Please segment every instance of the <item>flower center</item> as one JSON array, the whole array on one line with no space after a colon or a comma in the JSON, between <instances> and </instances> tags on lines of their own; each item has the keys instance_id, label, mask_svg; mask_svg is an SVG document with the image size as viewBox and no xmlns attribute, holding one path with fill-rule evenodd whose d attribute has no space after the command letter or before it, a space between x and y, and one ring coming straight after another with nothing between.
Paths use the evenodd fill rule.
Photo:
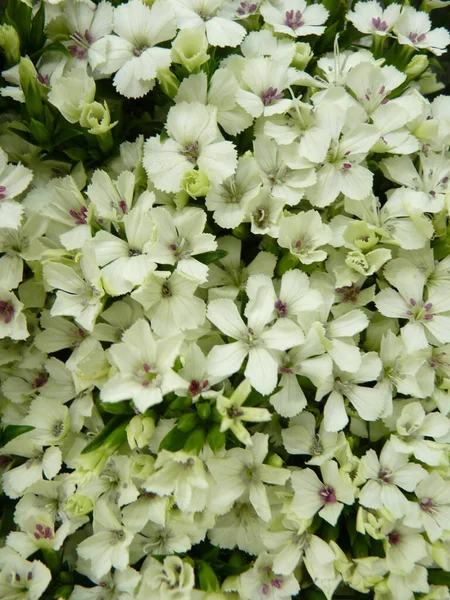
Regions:
<instances>
[{"instance_id":1,"label":"flower center","mask_svg":"<svg viewBox=\"0 0 450 600\"><path fill-rule=\"evenodd\" d=\"M342 302L347 303L347 302L356 303L358 299L358 296L361 290L361 288L354 283L352 283L351 286L344 286L340 288L335 288L335 292L342 295Z\"/></svg>"},{"instance_id":2,"label":"flower center","mask_svg":"<svg viewBox=\"0 0 450 600\"><path fill-rule=\"evenodd\" d=\"M52 433L55 438L57 438L61 436L64 430L64 426L63 422L59 421L54 424L52 429Z\"/></svg>"},{"instance_id":3,"label":"flower center","mask_svg":"<svg viewBox=\"0 0 450 600\"><path fill-rule=\"evenodd\" d=\"M397 545L400 541L401 537L399 532L394 531L389 534L388 535L388 540L391 545Z\"/></svg>"},{"instance_id":4,"label":"flower center","mask_svg":"<svg viewBox=\"0 0 450 600\"><path fill-rule=\"evenodd\" d=\"M172 297L172 293L169 284L166 282L162 284L161 291L163 297L166 298Z\"/></svg>"},{"instance_id":5,"label":"flower center","mask_svg":"<svg viewBox=\"0 0 450 600\"><path fill-rule=\"evenodd\" d=\"M7 190L6 186L2 186L4 185L0 186L0 200L2 200L6 198L6 190Z\"/></svg>"},{"instance_id":6,"label":"flower center","mask_svg":"<svg viewBox=\"0 0 450 600\"><path fill-rule=\"evenodd\" d=\"M277 299L277 300L274 305L274 307L276 311L279 318L284 318L288 316L287 304L282 301L281 299Z\"/></svg>"},{"instance_id":7,"label":"flower center","mask_svg":"<svg viewBox=\"0 0 450 600\"><path fill-rule=\"evenodd\" d=\"M204 391L209 387L209 382L210 381L206 380L202 382L196 380L192 380L190 384L188 392L190 396L196 396L200 394Z\"/></svg>"},{"instance_id":8,"label":"flower center","mask_svg":"<svg viewBox=\"0 0 450 600\"><path fill-rule=\"evenodd\" d=\"M408 36L408 37L413 44L419 43L423 42L426 38L426 34L422 33L423 34L413 33L415 32L410 32Z\"/></svg>"},{"instance_id":9,"label":"flower center","mask_svg":"<svg viewBox=\"0 0 450 600\"><path fill-rule=\"evenodd\" d=\"M233 406L227 409L227 416L231 419L237 419L243 416L244 414L243 410L241 408L234 406Z\"/></svg>"},{"instance_id":10,"label":"flower center","mask_svg":"<svg viewBox=\"0 0 450 600\"><path fill-rule=\"evenodd\" d=\"M196 141L192 143L186 143L183 150L180 151L180 154L186 157L189 162L196 165L199 154L199 145L198 141Z\"/></svg>"},{"instance_id":11,"label":"flower center","mask_svg":"<svg viewBox=\"0 0 450 600\"><path fill-rule=\"evenodd\" d=\"M176 240L176 242L170 244L169 247L172 252L175 259L178 260L190 256L190 252L187 246L188 246L187 241L183 238Z\"/></svg>"},{"instance_id":12,"label":"flower center","mask_svg":"<svg viewBox=\"0 0 450 600\"><path fill-rule=\"evenodd\" d=\"M324 505L328 504L332 504L336 503L336 498L334 488L331 486L326 486L319 491L319 496L321 500Z\"/></svg>"},{"instance_id":13,"label":"flower center","mask_svg":"<svg viewBox=\"0 0 450 600\"><path fill-rule=\"evenodd\" d=\"M142 387L148 387L153 380L157 377L158 373L156 367L152 367L147 363L143 363L142 370L140 370L136 373L136 377L140 382Z\"/></svg>"},{"instance_id":14,"label":"flower center","mask_svg":"<svg viewBox=\"0 0 450 600\"><path fill-rule=\"evenodd\" d=\"M385 470L380 470L378 474L378 479L383 482L388 484L392 481L390 472Z\"/></svg>"},{"instance_id":15,"label":"flower center","mask_svg":"<svg viewBox=\"0 0 450 600\"><path fill-rule=\"evenodd\" d=\"M277 93L279 89L270 87L265 91L261 91L261 98L263 102L264 106L268 106L272 104L275 100L279 100L284 98L284 94L282 93Z\"/></svg>"},{"instance_id":16,"label":"flower center","mask_svg":"<svg viewBox=\"0 0 450 600\"><path fill-rule=\"evenodd\" d=\"M86 206L82 206L78 212L72 209L70 210L69 211L70 216L75 220L75 224L78 225L86 224L87 222L87 215L88 209Z\"/></svg>"},{"instance_id":17,"label":"flower center","mask_svg":"<svg viewBox=\"0 0 450 600\"><path fill-rule=\"evenodd\" d=\"M32 389L37 389L43 386L47 383L47 374L44 372L40 372L32 384Z\"/></svg>"},{"instance_id":18,"label":"flower center","mask_svg":"<svg viewBox=\"0 0 450 600\"><path fill-rule=\"evenodd\" d=\"M140 57L149 47L145 45L141 46L139 46L134 49L133 51L133 55L136 57Z\"/></svg>"},{"instance_id":19,"label":"flower center","mask_svg":"<svg viewBox=\"0 0 450 600\"><path fill-rule=\"evenodd\" d=\"M318 435L316 434L313 442L310 448L310 451L311 455L316 456L321 455L323 451L323 448Z\"/></svg>"},{"instance_id":20,"label":"flower center","mask_svg":"<svg viewBox=\"0 0 450 600\"><path fill-rule=\"evenodd\" d=\"M434 512L435 503L430 499L425 499L427 500L422 500L419 504L420 508L425 512L429 514L433 514Z\"/></svg>"},{"instance_id":21,"label":"flower center","mask_svg":"<svg viewBox=\"0 0 450 600\"><path fill-rule=\"evenodd\" d=\"M421 307L422 301L417 302L414 298L409 298L409 304L410 308L406 312L407 317L411 320L420 321L422 320L427 321L431 321L434 315L430 312L434 305L430 301Z\"/></svg>"},{"instance_id":22,"label":"flower center","mask_svg":"<svg viewBox=\"0 0 450 600\"><path fill-rule=\"evenodd\" d=\"M54 536L53 535L51 528L49 527L48 526L44 528L44 526L40 524L36 524L35 528L36 530L33 534L33 535L36 540L43 539L50 539Z\"/></svg>"},{"instance_id":23,"label":"flower center","mask_svg":"<svg viewBox=\"0 0 450 600\"><path fill-rule=\"evenodd\" d=\"M294 30L306 24L302 20L302 12L299 10L295 11L295 13L293 9L285 12L285 20L284 24Z\"/></svg>"},{"instance_id":24,"label":"flower center","mask_svg":"<svg viewBox=\"0 0 450 600\"><path fill-rule=\"evenodd\" d=\"M257 9L258 8L257 4L250 4L250 2L244 1L242 1L236 11L236 12L239 16L243 16L248 15L254 13Z\"/></svg>"},{"instance_id":25,"label":"flower center","mask_svg":"<svg viewBox=\"0 0 450 600\"><path fill-rule=\"evenodd\" d=\"M10 323L14 316L15 311L13 306L10 302L0 301L0 317L3 318L5 324L6 324Z\"/></svg>"},{"instance_id":26,"label":"flower center","mask_svg":"<svg viewBox=\"0 0 450 600\"><path fill-rule=\"evenodd\" d=\"M386 21L381 21L381 20L380 16L376 18L372 18L372 24L375 29L379 31L385 32L388 28Z\"/></svg>"}]
</instances>

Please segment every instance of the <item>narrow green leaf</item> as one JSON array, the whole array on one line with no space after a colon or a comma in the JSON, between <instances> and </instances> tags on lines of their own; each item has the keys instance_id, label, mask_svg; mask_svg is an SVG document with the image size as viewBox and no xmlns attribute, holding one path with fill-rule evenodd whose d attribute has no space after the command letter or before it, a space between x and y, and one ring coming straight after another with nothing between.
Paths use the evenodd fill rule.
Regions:
<instances>
[{"instance_id":1,"label":"narrow green leaf","mask_svg":"<svg viewBox=\"0 0 450 600\"><path fill-rule=\"evenodd\" d=\"M213 251L202 253L195 256L198 261L206 265L213 263L227 256L228 252L224 250L218 249Z\"/></svg>"},{"instance_id":2,"label":"narrow green leaf","mask_svg":"<svg viewBox=\"0 0 450 600\"><path fill-rule=\"evenodd\" d=\"M3 444L7 443L18 436L35 429L36 428L32 426L20 425L7 425L3 431Z\"/></svg>"},{"instance_id":3,"label":"narrow green leaf","mask_svg":"<svg viewBox=\"0 0 450 600\"><path fill-rule=\"evenodd\" d=\"M108 441L108 443L114 443L116 440L118 445L120 445L120 441L123 437L124 442L126 438L125 428L129 419L121 415L117 415L110 420L99 434L82 450L81 454L87 454L99 448ZM109 438L111 435L118 439Z\"/></svg>"}]
</instances>

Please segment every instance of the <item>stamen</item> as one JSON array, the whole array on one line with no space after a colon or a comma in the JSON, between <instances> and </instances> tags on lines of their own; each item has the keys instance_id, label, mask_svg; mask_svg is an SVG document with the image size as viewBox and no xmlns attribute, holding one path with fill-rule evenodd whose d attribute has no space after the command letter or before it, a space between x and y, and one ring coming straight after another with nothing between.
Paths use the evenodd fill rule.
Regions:
<instances>
[{"instance_id":1,"label":"stamen","mask_svg":"<svg viewBox=\"0 0 450 600\"><path fill-rule=\"evenodd\" d=\"M334 488L330 486L327 486L318 492L323 504L331 504L336 503L336 498L334 490Z\"/></svg>"},{"instance_id":2,"label":"stamen","mask_svg":"<svg viewBox=\"0 0 450 600\"><path fill-rule=\"evenodd\" d=\"M6 324L10 323L14 316L15 311L13 306L11 303L4 301L0 301L0 317L3 318L4 323Z\"/></svg>"}]
</instances>

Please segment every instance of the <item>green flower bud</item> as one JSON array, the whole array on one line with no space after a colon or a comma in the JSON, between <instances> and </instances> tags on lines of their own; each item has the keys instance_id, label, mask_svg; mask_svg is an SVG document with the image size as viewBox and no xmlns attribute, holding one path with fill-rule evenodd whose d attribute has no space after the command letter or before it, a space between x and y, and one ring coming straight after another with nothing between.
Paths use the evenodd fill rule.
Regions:
<instances>
[{"instance_id":1,"label":"green flower bud","mask_svg":"<svg viewBox=\"0 0 450 600\"><path fill-rule=\"evenodd\" d=\"M83 106L80 117L79 122L81 126L88 129L90 134L95 135L102 135L111 130L118 122L111 123L109 108L105 100L103 105L96 101L95 101Z\"/></svg>"},{"instance_id":2,"label":"green flower bud","mask_svg":"<svg viewBox=\"0 0 450 600\"><path fill-rule=\"evenodd\" d=\"M197 422L197 415L193 412L189 412L191 413L184 414L179 418L177 426L181 431L186 432L190 431L196 426Z\"/></svg>"},{"instance_id":3,"label":"green flower bud","mask_svg":"<svg viewBox=\"0 0 450 600\"><path fill-rule=\"evenodd\" d=\"M38 120L43 120L43 107L40 90L39 88L38 75L33 63L29 58L21 57L18 69L19 75L20 85L24 94L25 99L25 103L29 116Z\"/></svg>"},{"instance_id":4,"label":"green flower bud","mask_svg":"<svg viewBox=\"0 0 450 600\"><path fill-rule=\"evenodd\" d=\"M344 239L351 244L363 252L367 252L378 243L379 239L371 229L363 222L359 222L353 221L348 225L344 234Z\"/></svg>"},{"instance_id":5,"label":"green flower bud","mask_svg":"<svg viewBox=\"0 0 450 600\"><path fill-rule=\"evenodd\" d=\"M155 430L155 424L153 419L149 417L144 417L141 415L135 415L127 425L126 430L128 443L131 449L142 448L148 444Z\"/></svg>"},{"instance_id":6,"label":"green flower bud","mask_svg":"<svg viewBox=\"0 0 450 600\"><path fill-rule=\"evenodd\" d=\"M159 69L157 72L157 78L162 90L169 98L173 99L177 94L180 83L179 79L177 78L175 74L171 72L169 68Z\"/></svg>"},{"instance_id":7,"label":"green flower bud","mask_svg":"<svg viewBox=\"0 0 450 600\"><path fill-rule=\"evenodd\" d=\"M13 65L17 63L20 59L20 39L18 34L16 30L12 25L4 24L0 26L0 45L4 52L5 53L8 64Z\"/></svg>"},{"instance_id":8,"label":"green flower bud","mask_svg":"<svg viewBox=\"0 0 450 600\"><path fill-rule=\"evenodd\" d=\"M199 454L203 447L205 440L205 432L203 428L198 427L192 431L185 443L183 448L185 452L191 452L197 454Z\"/></svg>"},{"instance_id":9,"label":"green flower bud","mask_svg":"<svg viewBox=\"0 0 450 600\"><path fill-rule=\"evenodd\" d=\"M193 198L196 198L204 196L209 192L210 188L210 183L207 175L201 169L197 171L193 169L186 172L182 180L182 187L187 193L187 194Z\"/></svg>"},{"instance_id":10,"label":"green flower bud","mask_svg":"<svg viewBox=\"0 0 450 600\"><path fill-rule=\"evenodd\" d=\"M280 468L283 466L283 460L278 454L272 453L274 454L270 454L267 463L268 464L275 467Z\"/></svg>"},{"instance_id":11,"label":"green flower bud","mask_svg":"<svg viewBox=\"0 0 450 600\"><path fill-rule=\"evenodd\" d=\"M198 414L201 419L208 419L211 413L211 405L207 402L201 402L196 405L197 411Z\"/></svg>"},{"instance_id":12,"label":"green flower bud","mask_svg":"<svg viewBox=\"0 0 450 600\"><path fill-rule=\"evenodd\" d=\"M225 433L220 431L220 425L217 424L212 426L208 432L206 440L211 449L214 453L218 452L220 449L224 447L226 439Z\"/></svg>"},{"instance_id":13,"label":"green flower bud","mask_svg":"<svg viewBox=\"0 0 450 600\"><path fill-rule=\"evenodd\" d=\"M155 460L153 457L146 454L138 454L130 456L130 472L131 476L144 480L148 478L154 471L154 466Z\"/></svg>"},{"instance_id":14,"label":"green flower bud","mask_svg":"<svg viewBox=\"0 0 450 600\"><path fill-rule=\"evenodd\" d=\"M300 70L304 70L312 58L313 54L310 44L302 42L297 42L295 45L295 54L290 65Z\"/></svg>"},{"instance_id":15,"label":"green flower bud","mask_svg":"<svg viewBox=\"0 0 450 600\"><path fill-rule=\"evenodd\" d=\"M422 74L427 68L429 64L427 56L419 54L414 56L407 65L405 69L405 74L410 78L415 78Z\"/></svg>"},{"instance_id":16,"label":"green flower bud","mask_svg":"<svg viewBox=\"0 0 450 600\"><path fill-rule=\"evenodd\" d=\"M283 256L282 256L278 263L276 267L276 274L279 278L288 271L294 268L298 265L298 258L289 252L288 252Z\"/></svg>"},{"instance_id":17,"label":"green flower bud","mask_svg":"<svg viewBox=\"0 0 450 600\"><path fill-rule=\"evenodd\" d=\"M73 494L68 500L65 507L65 510L69 516L73 518L83 516L89 514L93 509L93 503L91 499L86 496L79 494Z\"/></svg>"},{"instance_id":18,"label":"green flower bud","mask_svg":"<svg viewBox=\"0 0 450 600\"><path fill-rule=\"evenodd\" d=\"M196 30L185 29L179 32L177 37L172 44L172 61L183 66L191 73L199 69L201 65L207 62L210 57L207 52L208 44L205 34L201 34Z\"/></svg>"}]
</instances>

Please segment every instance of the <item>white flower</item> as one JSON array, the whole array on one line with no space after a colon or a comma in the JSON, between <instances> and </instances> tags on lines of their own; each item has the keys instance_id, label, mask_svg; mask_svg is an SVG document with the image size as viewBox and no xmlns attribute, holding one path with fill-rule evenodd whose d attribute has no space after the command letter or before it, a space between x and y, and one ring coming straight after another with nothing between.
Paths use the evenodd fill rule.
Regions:
<instances>
[{"instance_id":1,"label":"white flower","mask_svg":"<svg viewBox=\"0 0 450 600\"><path fill-rule=\"evenodd\" d=\"M408 514L404 521L406 525L413 527L417 527L418 522L422 522L428 537L432 543L441 538L444 532L450 530L450 482L446 481L435 471L425 477L416 487L415 492L418 502L410 505Z\"/></svg>"},{"instance_id":2,"label":"white flower","mask_svg":"<svg viewBox=\"0 0 450 600\"><path fill-rule=\"evenodd\" d=\"M295 215L283 216L280 222L280 226L278 239L278 243L281 247L289 249L292 255L296 256L301 263L306 264L310 264L317 261L322 261L326 258L327 254L324 250L317 250L322 246L324 246L330 242L332 238L332 234L329 226L323 223L320 215L316 210L312 210L305 212L300 212Z\"/></svg>"},{"instance_id":3,"label":"white flower","mask_svg":"<svg viewBox=\"0 0 450 600\"><path fill-rule=\"evenodd\" d=\"M150 216L149 209L155 197L142 196L141 201L136 204L130 212L123 217L126 241L106 231L99 231L93 239L92 244L95 253L97 264L102 267L101 271L102 283L106 292L113 296L129 293L136 286L142 284L145 278L157 267L148 254L155 242L156 235L154 223Z\"/></svg>"},{"instance_id":4,"label":"white flower","mask_svg":"<svg viewBox=\"0 0 450 600\"><path fill-rule=\"evenodd\" d=\"M343 504L351 505L354 501L354 488L339 470L336 461L329 461L320 466L323 482L321 482L313 470L308 468L292 472L291 481L295 494L290 508L299 518L310 519L319 511L319 516L331 524L335 526L343 508Z\"/></svg>"},{"instance_id":5,"label":"white flower","mask_svg":"<svg viewBox=\"0 0 450 600\"><path fill-rule=\"evenodd\" d=\"M208 42L211 46L228 47L234 47L238 46L246 35L246 29L240 24L235 22L227 17L225 10L223 16L221 10L224 0L175 0L176 3L175 8L177 16L177 23L180 29L195 29L200 33L205 32Z\"/></svg>"},{"instance_id":6,"label":"white flower","mask_svg":"<svg viewBox=\"0 0 450 600\"><path fill-rule=\"evenodd\" d=\"M70 71L68 75L59 77L53 85L48 95L48 99L53 105L57 107L65 119L71 123L75 123L79 121L83 109L85 105L93 102L95 98L96 86L94 79L88 75L86 68L79 67Z\"/></svg>"},{"instance_id":7,"label":"white flower","mask_svg":"<svg viewBox=\"0 0 450 600\"><path fill-rule=\"evenodd\" d=\"M257 514L252 505L248 502L242 503L236 503L235 506L224 515L217 518L215 524L208 533L209 538L213 544L222 548L227 548L231 549L237 547L241 550L250 554L257 555L266 550L261 538L263 534L267 529L267 525Z\"/></svg>"},{"instance_id":8,"label":"white flower","mask_svg":"<svg viewBox=\"0 0 450 600\"><path fill-rule=\"evenodd\" d=\"M29 169L20 164L15 165L8 164L8 156L4 150L0 147L0 226L14 229L18 228L22 217L23 209L18 203L10 201L15 197L24 192L30 183L33 177L33 172Z\"/></svg>"},{"instance_id":9,"label":"white flower","mask_svg":"<svg viewBox=\"0 0 450 600\"><path fill-rule=\"evenodd\" d=\"M169 138L163 141L158 137L149 138L145 143L143 164L150 179L158 189L169 192L177 192L181 190L181 185L184 174L196 166L203 171L212 183L220 183L235 172L237 161L237 155L233 143L224 140L217 126L217 107L211 105L205 106L197 102L186 103L182 102L171 108L168 115L166 125Z\"/></svg>"},{"instance_id":10,"label":"white flower","mask_svg":"<svg viewBox=\"0 0 450 600\"><path fill-rule=\"evenodd\" d=\"M150 8L140 0L133 0L114 9L114 32L118 35L107 35L93 43L89 50L89 61L92 67L105 74L109 74L117 72L113 80L115 87L119 93L129 98L138 98L144 96L153 88L158 69L167 68L171 63L171 56L170 49L159 47L160 43L172 39L176 33L175 19L171 5L161 0L154 3Z\"/></svg>"},{"instance_id":11,"label":"white flower","mask_svg":"<svg viewBox=\"0 0 450 600\"><path fill-rule=\"evenodd\" d=\"M198 286L197 282L189 280L177 271L171 273L164 271L158 271L148 277L144 283L132 294L132 298L142 304L151 323L152 329L161 337L189 329L194 329L204 324L206 316L206 307L204 301L194 295Z\"/></svg>"},{"instance_id":12,"label":"white flower","mask_svg":"<svg viewBox=\"0 0 450 600\"><path fill-rule=\"evenodd\" d=\"M149 257L158 264L165 264L176 265L177 272L185 277L198 283L203 283L207 280L208 267L195 259L195 255L211 251L217 249L217 244L212 234L203 233L206 223L206 212L198 208L188 207L172 215L169 211L162 207L151 210L151 216L156 224L157 241L149 251Z\"/></svg>"},{"instance_id":13,"label":"white flower","mask_svg":"<svg viewBox=\"0 0 450 600\"><path fill-rule=\"evenodd\" d=\"M362 475L368 480L359 493L358 498L359 502L367 508L376 509L386 508L394 518L400 518L406 514L408 506L407 498L400 492L399 487L409 492L413 492L419 482L426 477L426 471L418 464L409 463L407 457L396 452L393 445L388 442L384 446L379 458L373 449L369 450L361 460Z\"/></svg>"},{"instance_id":14,"label":"white flower","mask_svg":"<svg viewBox=\"0 0 450 600\"><path fill-rule=\"evenodd\" d=\"M17 298L14 293L0 288L0 339L8 337L14 340L19 340L26 339L29 334L27 327L27 321L25 315L21 313L24 306Z\"/></svg>"},{"instance_id":15,"label":"white flower","mask_svg":"<svg viewBox=\"0 0 450 600\"><path fill-rule=\"evenodd\" d=\"M299 327L289 320L279 320L269 328L268 324L272 319L273 304L270 298L259 292L256 300L246 307L247 325L242 319L234 303L230 299L214 300L209 303L207 316L219 330L237 341L229 344L215 346L208 355L208 366L213 375L227 377L237 372L246 356L249 357L245 371L245 375L256 390L263 394L269 394L276 387L278 366L277 361L277 353L273 350L286 350L303 342L304 337Z\"/></svg>"},{"instance_id":16,"label":"white flower","mask_svg":"<svg viewBox=\"0 0 450 600\"><path fill-rule=\"evenodd\" d=\"M335 457L335 455L345 444L345 434L342 432L327 432L324 427L324 422L322 421L318 433L316 433L316 423L313 414L305 410L303 413L289 420L289 427L282 430L282 436L284 447L289 454L298 455L306 455L312 457L305 464L319 466Z\"/></svg>"},{"instance_id":17,"label":"white flower","mask_svg":"<svg viewBox=\"0 0 450 600\"><path fill-rule=\"evenodd\" d=\"M284 90L294 83L296 76L296 70L268 58L248 58L241 73L241 89L237 90L236 101L253 117L268 116L285 112L289 107L291 102L289 98L284 98Z\"/></svg>"},{"instance_id":18,"label":"white flower","mask_svg":"<svg viewBox=\"0 0 450 600\"><path fill-rule=\"evenodd\" d=\"M191 592L195 583L194 569L188 561L184 562L179 556L166 556L162 564L149 555L144 562L141 569L142 580L135 596L136 600L145 600L149 598L156 600L167 600L172 597L175 600L188 600L191 596Z\"/></svg>"},{"instance_id":19,"label":"white flower","mask_svg":"<svg viewBox=\"0 0 450 600\"><path fill-rule=\"evenodd\" d=\"M290 475L290 470L267 465L263 463L268 453L268 436L257 432L251 439L251 444L246 449L236 448L230 449L224 457L210 458L207 462L208 468L217 483L214 493L213 503L215 507L227 507L245 494L244 500L249 499L259 517L267 522L271 517L271 511L265 483L275 485L284 485Z\"/></svg>"},{"instance_id":20,"label":"white flower","mask_svg":"<svg viewBox=\"0 0 450 600\"><path fill-rule=\"evenodd\" d=\"M400 14L401 9L401 5L395 3L390 5L384 10L379 2L374 0L369 1L356 3L354 10L348 13L346 18L352 22L356 29L363 33L381 36L388 36L390 32L396 23Z\"/></svg>"},{"instance_id":21,"label":"white flower","mask_svg":"<svg viewBox=\"0 0 450 600\"><path fill-rule=\"evenodd\" d=\"M389 288L381 291L375 298L375 303L379 311L385 316L399 318L410 322L401 327L401 335L408 353L427 348L430 340L433 345L438 345L435 340L441 343L450 343L450 316L439 314L450 312L450 286L445 284L428 291L427 298L423 299L425 278L419 269L413 265L407 269L396 264L395 260L389 263L385 269L385 276L391 284L395 286L398 291Z\"/></svg>"},{"instance_id":22,"label":"white flower","mask_svg":"<svg viewBox=\"0 0 450 600\"><path fill-rule=\"evenodd\" d=\"M208 399L217 397L221 394L221 390L217 391L210 389L221 379L211 375L208 370L206 358L199 346L194 343L188 343L184 353L183 367L177 372L188 384L187 395L195 402L202 398ZM186 387L182 390L177 390L177 393L184 396L186 393Z\"/></svg>"},{"instance_id":23,"label":"white flower","mask_svg":"<svg viewBox=\"0 0 450 600\"><path fill-rule=\"evenodd\" d=\"M400 44L405 44L418 49L427 49L439 57L444 53L446 48L450 43L450 33L443 27L441 27L431 30L431 21L429 15L422 11L417 11L413 8L408 6L403 8L400 16L395 24L394 31L397 35L397 39Z\"/></svg>"},{"instance_id":24,"label":"white flower","mask_svg":"<svg viewBox=\"0 0 450 600\"><path fill-rule=\"evenodd\" d=\"M264 2L261 6L260 11L266 23L273 26L274 30L279 33L286 34L295 37L310 35L321 35L325 30L324 24L328 16L328 10L322 5L311 5L307 6L305 0L281 0L276 7L270 2Z\"/></svg>"},{"instance_id":25,"label":"white flower","mask_svg":"<svg viewBox=\"0 0 450 600\"><path fill-rule=\"evenodd\" d=\"M120 571L127 569L129 562L129 547L134 537L133 533L129 531L122 525L118 509L101 498L96 504L94 511L94 534L88 537L77 546L77 553L82 559L90 561L91 571L96 578L100 578L109 572L112 567Z\"/></svg>"},{"instance_id":26,"label":"white flower","mask_svg":"<svg viewBox=\"0 0 450 600\"><path fill-rule=\"evenodd\" d=\"M104 291L101 285L101 277L93 255L93 249L85 244L82 257L80 261L81 273L73 268L61 263L51 262L44 266L44 278L48 285L57 290L56 299L51 309L51 314L73 316L76 321L88 331L92 331L95 319L102 310L102 299L104 295Z\"/></svg>"},{"instance_id":27,"label":"white flower","mask_svg":"<svg viewBox=\"0 0 450 600\"><path fill-rule=\"evenodd\" d=\"M298 592L300 587L293 573L286 575L281 575L274 573L273 568L274 557L266 553L262 553L256 560L252 568L241 575L241 582L243 591L246 597L250 600L260 600L263 598L267 598L271 600L277 600L283 598L290 598Z\"/></svg>"},{"instance_id":28,"label":"white flower","mask_svg":"<svg viewBox=\"0 0 450 600\"><path fill-rule=\"evenodd\" d=\"M386 564L391 573L402 575L408 574L413 570L415 563L426 557L428 553L426 543L423 537L419 534L417 529L410 528L398 521L394 523L387 522L383 528L383 532L386 537L383 543L384 549L386 556Z\"/></svg>"},{"instance_id":29,"label":"white flower","mask_svg":"<svg viewBox=\"0 0 450 600\"><path fill-rule=\"evenodd\" d=\"M235 173L232 177L228 178L220 184L213 184L205 199L205 204L207 209L213 212L214 221L222 228L229 229L236 227L244 220L248 203L259 194L262 183L260 173L255 159L250 156L244 155L239 158L237 168Z\"/></svg>"},{"instance_id":30,"label":"white flower","mask_svg":"<svg viewBox=\"0 0 450 600\"><path fill-rule=\"evenodd\" d=\"M174 500L181 511L195 512L204 510L207 500L208 483L207 476L203 461L197 457L183 451L171 452L161 449L154 465L155 471L143 484L144 490L163 496L173 496Z\"/></svg>"},{"instance_id":31,"label":"white flower","mask_svg":"<svg viewBox=\"0 0 450 600\"><path fill-rule=\"evenodd\" d=\"M115 222L121 221L125 215L129 212L133 199L133 195L135 182L135 178L132 172L125 170L120 173L115 181L104 171L97 169L92 175L90 184L87 190L87 194L95 210L96 216L100 219L106 219Z\"/></svg>"},{"instance_id":32,"label":"white flower","mask_svg":"<svg viewBox=\"0 0 450 600\"><path fill-rule=\"evenodd\" d=\"M50 570L44 564L38 560L30 562L26 560L11 548L4 547L0 549L0 596L5 599L30 600L38 600L42 595L50 583L52 578Z\"/></svg>"},{"instance_id":33,"label":"white flower","mask_svg":"<svg viewBox=\"0 0 450 600\"><path fill-rule=\"evenodd\" d=\"M106 402L116 402L126 399L132 398L139 411L143 412L148 408L162 401L163 395L183 385L184 381L171 369L178 354L182 340L181 336L169 336L156 341L146 320L140 319L123 334L121 343L113 345L108 351L111 361L119 371L106 382L101 391L101 399Z\"/></svg>"},{"instance_id":34,"label":"white flower","mask_svg":"<svg viewBox=\"0 0 450 600\"><path fill-rule=\"evenodd\" d=\"M347 372L335 367L335 379L333 384L326 382L320 390L320 397L331 391L324 408L324 424L326 431L338 431L344 428L349 421L344 400L346 398L356 410L360 417L366 421L376 421L383 411L385 404L385 397L375 388L359 385L360 384L376 380L381 370L381 362L376 352L370 352L362 355L359 368L353 372Z\"/></svg>"},{"instance_id":35,"label":"white flower","mask_svg":"<svg viewBox=\"0 0 450 600\"><path fill-rule=\"evenodd\" d=\"M361 62L350 70L347 76L346 84L354 93L357 99L365 109L368 115L372 115L381 106L385 106L389 101L387 97L390 93L401 85L406 79L406 75L391 65L381 67L375 64L367 62ZM357 6L361 6L364 3L358 3Z\"/></svg>"},{"instance_id":36,"label":"white flower","mask_svg":"<svg viewBox=\"0 0 450 600\"><path fill-rule=\"evenodd\" d=\"M221 394L217 399L216 406L218 412L222 418L220 431L224 432L230 429L237 439L247 446L252 446L252 439L249 433L243 424L243 421L248 422L265 422L271 420L271 414L267 409L254 407L243 406L251 391L251 386L248 380L244 379L234 391L229 398Z\"/></svg>"}]
</instances>

